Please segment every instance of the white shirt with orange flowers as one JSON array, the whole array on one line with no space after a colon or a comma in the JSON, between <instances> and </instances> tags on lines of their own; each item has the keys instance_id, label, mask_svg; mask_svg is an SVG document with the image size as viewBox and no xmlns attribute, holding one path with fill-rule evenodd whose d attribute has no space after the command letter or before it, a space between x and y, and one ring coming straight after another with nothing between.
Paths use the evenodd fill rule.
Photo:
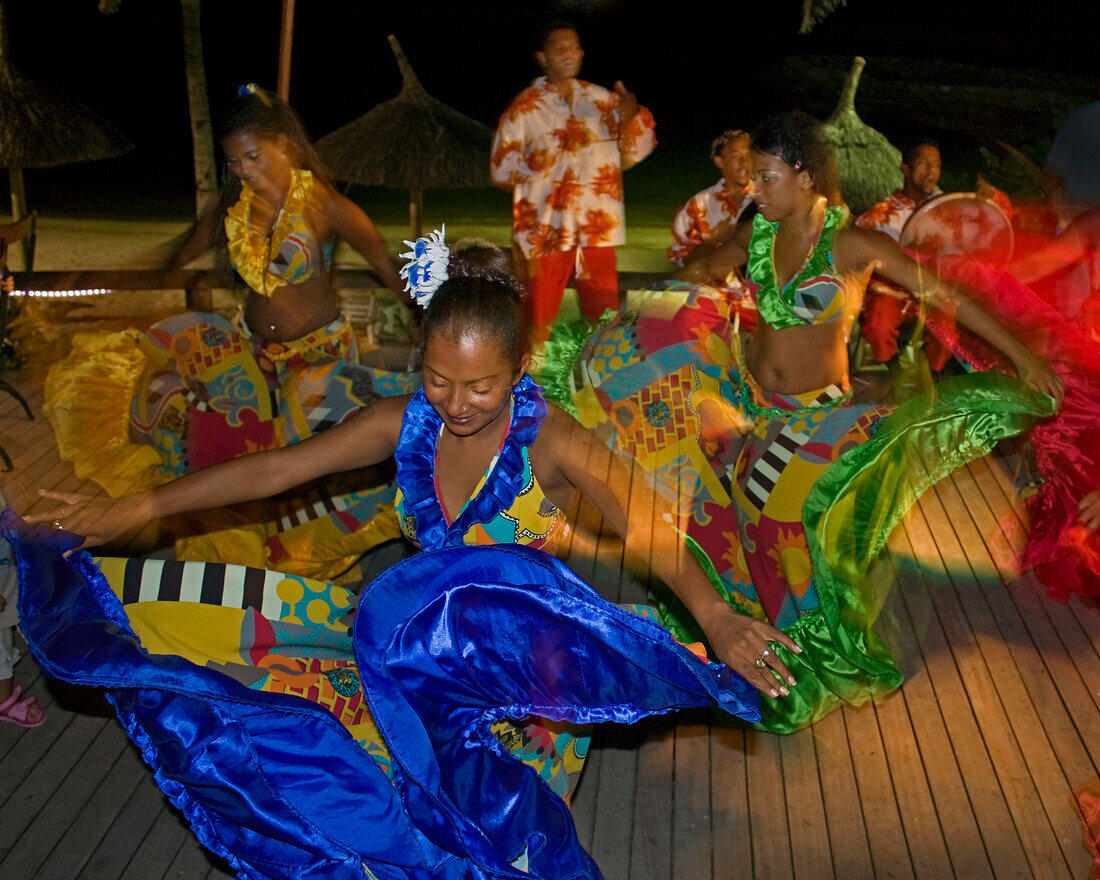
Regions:
<instances>
[{"instance_id":1,"label":"white shirt with orange flowers","mask_svg":"<svg viewBox=\"0 0 1100 880\"><path fill-rule=\"evenodd\" d=\"M708 238L716 226L724 222L736 223L739 217L753 200L748 190L731 191L727 186L724 177L715 184L692 196L677 214L671 228L674 243L667 251L669 260L682 267L686 257Z\"/></svg>"},{"instance_id":2,"label":"white shirt with orange flowers","mask_svg":"<svg viewBox=\"0 0 1100 880\"><path fill-rule=\"evenodd\" d=\"M622 164L642 161L656 146L655 123L651 113L643 106L625 127L621 127L616 94L597 85L574 79L570 103L541 76L515 98L499 122L492 144L491 171L494 182L513 186L513 236L527 259L583 247L615 246L625 243L625 215L623 203Z\"/></svg>"}]
</instances>

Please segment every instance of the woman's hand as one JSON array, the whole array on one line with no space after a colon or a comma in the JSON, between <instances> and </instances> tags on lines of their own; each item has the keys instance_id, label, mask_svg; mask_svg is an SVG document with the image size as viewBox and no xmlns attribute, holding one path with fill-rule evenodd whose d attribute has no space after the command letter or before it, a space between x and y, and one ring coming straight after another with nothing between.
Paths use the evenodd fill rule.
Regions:
<instances>
[{"instance_id":1,"label":"woman's hand","mask_svg":"<svg viewBox=\"0 0 1100 880\"><path fill-rule=\"evenodd\" d=\"M801 653L801 648L788 636L766 622L736 612L723 604L724 610L718 611L704 627L708 638L719 659L742 676L762 693L774 697L786 696L797 681L769 643L780 643L795 653Z\"/></svg>"},{"instance_id":2,"label":"woman's hand","mask_svg":"<svg viewBox=\"0 0 1100 880\"><path fill-rule=\"evenodd\" d=\"M1018 377L1036 390L1047 394L1055 399L1060 410L1064 399L1065 385L1061 377L1042 359L1029 352L1024 352L1013 361Z\"/></svg>"},{"instance_id":3,"label":"woman's hand","mask_svg":"<svg viewBox=\"0 0 1100 880\"><path fill-rule=\"evenodd\" d=\"M1100 527L1100 489L1096 489L1083 496L1078 505L1078 522L1091 532L1096 532Z\"/></svg>"},{"instance_id":4,"label":"woman's hand","mask_svg":"<svg viewBox=\"0 0 1100 880\"><path fill-rule=\"evenodd\" d=\"M105 544L134 529L141 527L156 517L152 501L152 491L144 491L115 500L74 493L60 493L40 489L39 496L62 502L59 506L47 512L26 517L27 522L53 523L66 531L82 536L85 540L78 549Z\"/></svg>"}]
</instances>

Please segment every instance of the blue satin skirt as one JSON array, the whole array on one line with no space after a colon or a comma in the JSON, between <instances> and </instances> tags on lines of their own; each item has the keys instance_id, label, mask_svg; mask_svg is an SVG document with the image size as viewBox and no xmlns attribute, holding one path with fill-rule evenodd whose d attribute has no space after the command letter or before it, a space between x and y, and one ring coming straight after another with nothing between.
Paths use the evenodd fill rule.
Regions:
<instances>
[{"instance_id":1,"label":"blue satin skirt","mask_svg":"<svg viewBox=\"0 0 1100 880\"><path fill-rule=\"evenodd\" d=\"M390 750L392 781L331 713L305 698L251 689L228 675L173 655L150 654L143 648L117 598L88 554L60 555L80 539L57 530L28 526L7 511L0 518L0 530L13 546L18 562L22 627L38 664L49 677L105 688L124 726L153 770L156 782L187 818L200 842L228 861L240 878L556 878L599 878L599 870L579 844L568 808L533 771L507 753L489 728L497 721L534 715L572 723L625 723L683 708L715 706L752 722L760 718L756 691L725 666L703 663L655 624L605 602L563 564L539 551L517 546L461 547L420 554L388 570L363 590L352 634L359 675L372 715Z\"/></svg>"}]
</instances>

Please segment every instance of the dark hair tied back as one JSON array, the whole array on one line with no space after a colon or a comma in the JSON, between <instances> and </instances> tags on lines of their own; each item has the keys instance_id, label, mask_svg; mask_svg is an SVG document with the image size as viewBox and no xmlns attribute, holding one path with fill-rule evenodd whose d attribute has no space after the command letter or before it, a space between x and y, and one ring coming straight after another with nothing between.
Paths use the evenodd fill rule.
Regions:
<instances>
[{"instance_id":1,"label":"dark hair tied back","mask_svg":"<svg viewBox=\"0 0 1100 880\"><path fill-rule=\"evenodd\" d=\"M832 147L823 137L820 121L799 109L787 112L774 114L764 119L752 133L752 150L776 157L797 171L805 171L810 174L819 193L829 197L837 190L837 175Z\"/></svg>"},{"instance_id":2,"label":"dark hair tied back","mask_svg":"<svg viewBox=\"0 0 1100 880\"><path fill-rule=\"evenodd\" d=\"M510 257L506 252L484 239L469 238L460 240L453 246L448 268L449 277L434 294L421 320L421 336L425 346L435 336L442 334L454 339L469 335L496 343L504 357L511 363L517 363L526 351L527 331L526 311L522 291L511 270Z\"/></svg>"}]
</instances>

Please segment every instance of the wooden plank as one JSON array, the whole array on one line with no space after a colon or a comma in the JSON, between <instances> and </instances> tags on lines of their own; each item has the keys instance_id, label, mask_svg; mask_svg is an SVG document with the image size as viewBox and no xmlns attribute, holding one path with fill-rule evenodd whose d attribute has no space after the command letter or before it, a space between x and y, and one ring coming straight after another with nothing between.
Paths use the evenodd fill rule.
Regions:
<instances>
[{"instance_id":1,"label":"wooden plank","mask_svg":"<svg viewBox=\"0 0 1100 880\"><path fill-rule=\"evenodd\" d=\"M710 880L713 862L709 740L710 728L705 711L680 713L675 733L673 786L672 877L678 880Z\"/></svg>"},{"instance_id":2,"label":"wooden plank","mask_svg":"<svg viewBox=\"0 0 1100 880\"><path fill-rule=\"evenodd\" d=\"M193 836L189 835L159 880L189 880L209 876L219 878L231 878L235 876L228 866L206 851Z\"/></svg>"},{"instance_id":3,"label":"wooden plank","mask_svg":"<svg viewBox=\"0 0 1100 880\"><path fill-rule=\"evenodd\" d=\"M1100 654L1091 641L1082 620L1074 613L1073 604L1079 601L1073 598L1069 603L1061 603L1046 596L1045 589L1032 572L1028 572L1012 585L1012 595L1027 617L1036 608L1041 608L1050 622L1051 629L1065 648L1067 657L1074 665L1085 686L1089 701L1094 707L1100 707ZM1100 735L1100 728L1079 724L1078 727L1095 762L1100 762L1094 750L1095 741ZM1077 718L1077 710L1085 711L1073 701L1067 701L1071 712ZM1095 610L1086 609L1095 620L1098 616Z\"/></svg>"},{"instance_id":4,"label":"wooden plank","mask_svg":"<svg viewBox=\"0 0 1100 880\"><path fill-rule=\"evenodd\" d=\"M752 831L749 813L746 743L746 731L741 728L724 727L714 723L710 735L711 809L711 839L712 857L711 876L717 880L728 877L749 876L749 869L752 863Z\"/></svg>"},{"instance_id":5,"label":"wooden plank","mask_svg":"<svg viewBox=\"0 0 1100 880\"><path fill-rule=\"evenodd\" d=\"M69 880L76 877L96 851L115 819L136 789L149 775L147 767L139 757L136 748L130 746L124 750L110 767L106 777L69 826L39 871L37 880Z\"/></svg>"},{"instance_id":6,"label":"wooden plank","mask_svg":"<svg viewBox=\"0 0 1100 880\"><path fill-rule=\"evenodd\" d=\"M948 674L955 674L955 668L948 652L934 650L947 644L936 623L936 640L923 640L922 635L931 624L923 615L920 631L915 625L904 597L917 595L912 581L921 577L913 565L899 566L893 549L906 544L903 533L895 533L890 542L891 551L886 561L893 571L900 600L893 609L899 619L896 648L899 657L919 662L918 670L909 673L899 696L886 701L879 709L880 724L889 727L892 721L888 712L903 702L916 740L919 757L897 754L892 735L885 739L895 788L900 794L908 786L926 786L933 802L931 814L926 806L915 809L907 804L902 805L903 818L918 876L927 877L923 853L914 852L921 846L911 842L935 835L933 829L910 832L911 822L936 821L953 869L941 875L980 880L992 880L993 874L967 789L961 762L968 759L967 752L979 747L981 743L954 744L944 723L941 706L932 687L932 677L927 664L946 661ZM982 767L973 768L965 764L968 776ZM920 650L926 646L931 660Z\"/></svg>"},{"instance_id":7,"label":"wooden plank","mask_svg":"<svg viewBox=\"0 0 1100 880\"><path fill-rule=\"evenodd\" d=\"M176 809L166 804L136 850L121 876L120 880L147 880L151 877L157 876L166 864L170 864L191 834L190 830L182 816Z\"/></svg>"},{"instance_id":8,"label":"wooden plank","mask_svg":"<svg viewBox=\"0 0 1100 880\"><path fill-rule=\"evenodd\" d=\"M19 737L3 758L4 771L0 776L0 805L5 805L36 770L39 764L53 759L46 757L58 743L65 738L69 725L79 718L78 712L83 706L82 699L90 698L90 692L64 687L54 684L47 686L48 681L44 676L38 678L28 692L35 696L39 703L48 709L48 716L44 724L36 728L18 730ZM55 694L61 695L64 701L56 699ZM0 828L0 839L6 832ZM29 657L20 666L30 662Z\"/></svg>"},{"instance_id":9,"label":"wooden plank","mask_svg":"<svg viewBox=\"0 0 1100 880\"><path fill-rule=\"evenodd\" d=\"M39 869L49 856L81 809L95 793L119 755L127 746L126 736L119 726L109 721L99 726L99 733L77 762L69 766L66 776L54 790L42 793L49 798L27 824L18 839L11 843L11 854L0 862L0 874L8 880L37 877ZM61 760L55 749L51 750L49 764ZM24 815L33 814L35 804L31 804ZM10 803L18 803L18 791ZM18 828L19 823L14 821L12 832ZM11 817L5 817L5 827Z\"/></svg>"},{"instance_id":10,"label":"wooden plank","mask_svg":"<svg viewBox=\"0 0 1100 880\"><path fill-rule=\"evenodd\" d=\"M626 877L653 880L672 880L671 834L673 823L673 799L672 795L675 740L674 729L666 719L655 719L644 726L647 736L638 748L638 765L632 842L629 851Z\"/></svg>"},{"instance_id":11,"label":"wooden plank","mask_svg":"<svg viewBox=\"0 0 1100 880\"><path fill-rule=\"evenodd\" d=\"M621 725L601 725L594 740L593 768L586 766L580 787L590 786L586 793L590 805L585 826L589 841L586 846L607 880L630 880L630 855L633 833L638 754L643 733L636 727Z\"/></svg>"},{"instance_id":12,"label":"wooden plank","mask_svg":"<svg viewBox=\"0 0 1100 880\"><path fill-rule=\"evenodd\" d=\"M1071 752L1062 762L1067 771L1084 760L1075 750L1081 743L1077 731L1100 731L1100 718L1093 695L1099 688L1090 688L1083 679L1076 663L1052 624L1050 615L1056 613L1059 602L1041 599L1041 586L1031 574L1029 582L1039 589L1003 590L985 581L981 582L988 603L995 614L1005 642L1012 654L1045 729L1055 742ZM952 486L944 486L940 496L945 505L960 502L949 491L955 487L966 504L979 536L990 534L1007 512L1008 500L991 493L976 499L963 493L971 472L959 472L952 480ZM1088 651L1079 627L1063 616L1069 639L1076 630L1082 665L1092 658L1092 679L1100 684L1100 665L1094 652ZM973 543L975 536L968 528L960 533L960 540L972 547L971 558L975 556L980 542ZM994 509L998 499L1002 502L1000 509Z\"/></svg>"},{"instance_id":13,"label":"wooden plank","mask_svg":"<svg viewBox=\"0 0 1100 880\"><path fill-rule=\"evenodd\" d=\"M1030 866L1036 877L1063 877L1068 869L1059 841L1046 814L1038 814L1034 806L1042 798L1047 810L1057 815L1060 809L1070 809L1063 790L1059 795L1062 804L1052 803L1053 787L1045 784L1038 790L1029 764L1036 760L1044 770L1055 769L1057 765L1031 707L1014 665L985 633L996 626L974 600L975 588L971 572L967 570L944 571L944 576L960 586L957 597L950 596L946 590L937 592L937 602L952 609L940 617L951 644L967 646L965 661L960 663L967 686L967 691ZM928 550L928 558L934 559L936 552L955 560L961 557L953 531L939 529L934 538L923 514L939 524L949 521L934 490L925 495L918 510L908 520L907 527L915 548L920 541ZM1018 742L1012 725L1025 713L1036 723L1029 725L1040 742ZM1001 700L1004 693L1013 709L1013 720L1009 719ZM941 542L947 545L946 555L942 551ZM1017 705L1022 697L1027 706ZM1021 746L1027 749L1026 758Z\"/></svg>"},{"instance_id":14,"label":"wooden plank","mask_svg":"<svg viewBox=\"0 0 1100 880\"><path fill-rule=\"evenodd\" d=\"M66 777L79 763L81 758L109 720L102 718L77 714L71 721L50 749L45 759L37 763L0 807L0 848L11 848L60 788Z\"/></svg>"},{"instance_id":15,"label":"wooden plank","mask_svg":"<svg viewBox=\"0 0 1100 880\"><path fill-rule=\"evenodd\" d=\"M939 878L953 875L952 865L936 811L915 731L912 725L904 695L899 693L893 695L874 708L877 719L886 762L913 873L916 878ZM867 812L877 817L878 813L872 804ZM872 839L878 832L879 825L876 818Z\"/></svg>"},{"instance_id":16,"label":"wooden plank","mask_svg":"<svg viewBox=\"0 0 1100 880\"><path fill-rule=\"evenodd\" d=\"M868 827L868 837L875 876L902 879L915 877L898 807L873 706L869 704L861 709L850 709L846 707L843 711L860 800Z\"/></svg>"},{"instance_id":17,"label":"wooden plank","mask_svg":"<svg viewBox=\"0 0 1100 880\"><path fill-rule=\"evenodd\" d=\"M967 548L969 559L983 566L992 565L1001 582L1007 584L1019 576L1021 558L1026 535L1015 512L1006 503L998 503L995 514L989 503L986 493L998 491L999 487L992 484L992 474L988 466L976 466L972 468L963 467L937 485L948 486L958 495L961 502L951 509L952 523L960 532L960 543ZM978 535L974 535L972 524L979 522ZM972 546L967 542L972 535L978 542ZM975 571L982 578L987 572ZM986 553L980 552L984 545Z\"/></svg>"},{"instance_id":18,"label":"wooden plank","mask_svg":"<svg viewBox=\"0 0 1100 880\"><path fill-rule=\"evenodd\" d=\"M753 730L746 734L747 774L747 788L752 830L752 876L759 877L780 878L793 876L790 829L788 824L786 803L787 793L784 787L780 751L780 736Z\"/></svg>"},{"instance_id":19,"label":"wooden plank","mask_svg":"<svg viewBox=\"0 0 1100 880\"><path fill-rule=\"evenodd\" d=\"M996 683L1016 737L1061 847L1075 874L1088 866L1081 858L1083 851L1074 837L1080 826L1076 810L1066 797L1070 779L1091 778L1097 770L1084 747L1062 697L1076 695L1083 708L1090 710L1089 726L1100 728L1100 723L1072 663L1060 663L1059 690L1055 689L1043 659L1012 598L998 583L976 578L974 582L984 596L984 603L972 589L960 593ZM971 516L965 516L965 504L955 478L938 483L935 496L956 528L949 533L945 528L936 532L937 543L952 545L957 542L968 547L973 561L977 559L982 529L974 525L973 517L981 517L985 504L973 504ZM1064 656L1060 643L1049 634L1049 622L1042 643L1049 646L1052 667ZM1040 634L1045 617L1041 611L1029 617L1029 626ZM966 473L955 475L967 484Z\"/></svg>"},{"instance_id":20,"label":"wooden plank","mask_svg":"<svg viewBox=\"0 0 1100 880\"><path fill-rule=\"evenodd\" d=\"M814 736L819 775L832 856L832 870L837 878L856 880L873 877L874 873L867 825L859 796L852 753L848 741L844 712L836 711L825 717L811 728Z\"/></svg>"},{"instance_id":21,"label":"wooden plank","mask_svg":"<svg viewBox=\"0 0 1100 880\"><path fill-rule=\"evenodd\" d=\"M1028 880L1032 877L1018 830L1015 825L993 759L984 741L967 687L973 670L982 662L951 583L926 528L915 527L916 511L904 523L900 535L910 547L912 558L918 559L923 577L905 576L903 596L910 619L915 623L931 686L930 700L917 704L927 708L931 701L939 707L946 734L941 740L934 720L919 713L914 715L921 727L925 743L942 748L944 739L954 754L980 836L995 877ZM964 815L964 808L945 785L950 782L936 775L929 780L945 827L952 818ZM974 858L972 847L953 836L948 840L953 855L961 850ZM946 752L931 751L929 761ZM898 566L899 579L907 568ZM917 621L927 621L924 628Z\"/></svg>"},{"instance_id":22,"label":"wooden plank","mask_svg":"<svg viewBox=\"0 0 1100 880\"><path fill-rule=\"evenodd\" d=\"M156 786L149 774L140 781L117 815L88 862L82 876L113 880L120 877L151 827L157 820L161 812L171 808L164 796Z\"/></svg>"},{"instance_id":23,"label":"wooden plank","mask_svg":"<svg viewBox=\"0 0 1100 880\"><path fill-rule=\"evenodd\" d=\"M796 733L779 737L780 752L784 787L788 794L786 801L791 848L794 877L827 879L833 877L833 864L826 813L818 768L818 761L812 729L806 729Z\"/></svg>"}]
</instances>

